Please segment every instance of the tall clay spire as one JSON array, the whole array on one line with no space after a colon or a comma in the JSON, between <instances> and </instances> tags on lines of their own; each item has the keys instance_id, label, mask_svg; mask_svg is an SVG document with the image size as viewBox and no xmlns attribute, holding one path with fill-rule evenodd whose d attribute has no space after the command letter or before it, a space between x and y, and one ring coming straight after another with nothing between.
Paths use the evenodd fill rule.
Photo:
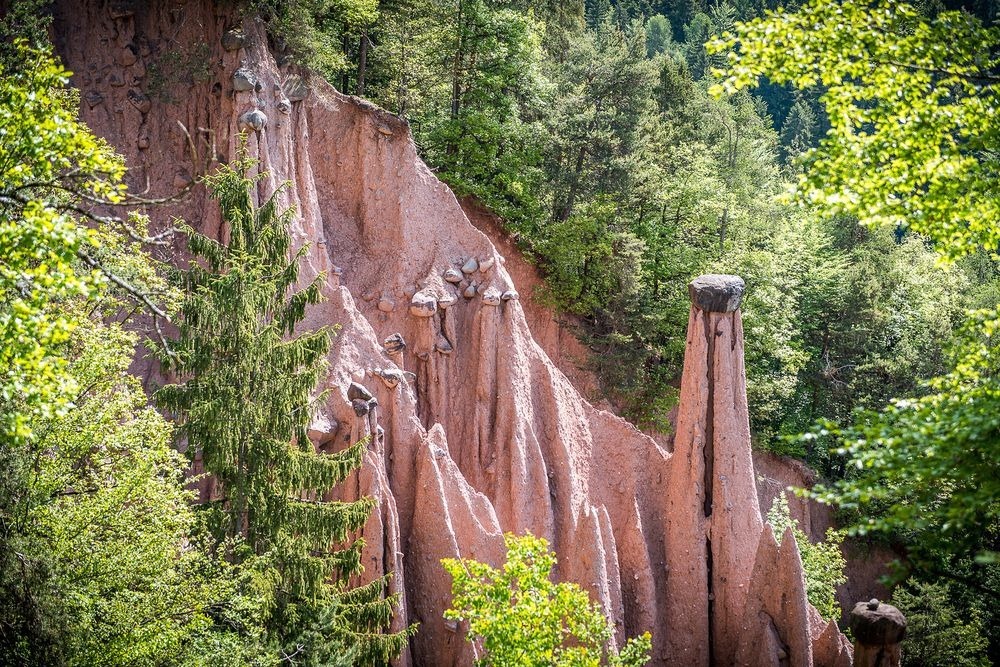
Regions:
<instances>
[{"instance_id":1,"label":"tall clay spire","mask_svg":"<svg viewBox=\"0 0 1000 667\"><path fill-rule=\"evenodd\" d=\"M779 665L850 665L849 649L834 625L831 630L807 604L798 550L789 532L779 550L769 530L765 530L757 499L751 450L741 314L739 310L745 289L744 281L735 275L704 275L689 284L691 305L673 455L670 468L667 528L667 627L668 663L693 667ZM814 661L813 643L822 640L826 647Z\"/></svg>"},{"instance_id":2,"label":"tall clay spire","mask_svg":"<svg viewBox=\"0 0 1000 667\"><path fill-rule=\"evenodd\" d=\"M744 610L754 556L763 524L757 501L751 456L740 306L746 285L738 276L705 275L689 284L691 307L670 483L668 526L668 573L670 646L673 661L694 666L732 663Z\"/></svg>"}]
</instances>

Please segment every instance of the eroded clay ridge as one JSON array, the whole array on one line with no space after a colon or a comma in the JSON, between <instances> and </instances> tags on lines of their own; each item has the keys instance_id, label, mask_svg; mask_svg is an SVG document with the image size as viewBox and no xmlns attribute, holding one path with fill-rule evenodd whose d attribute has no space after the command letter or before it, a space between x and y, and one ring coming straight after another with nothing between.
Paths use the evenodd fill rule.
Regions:
<instances>
[{"instance_id":1,"label":"eroded clay ridge","mask_svg":"<svg viewBox=\"0 0 1000 667\"><path fill-rule=\"evenodd\" d=\"M396 626L421 623L402 665L471 665L475 655L458 628L443 621L451 586L439 559L458 556L500 561L503 531L529 531L548 538L560 556L558 576L584 584L613 617L620 638L647 630L653 632L655 665L820 665L849 665L848 649L835 627L821 622L805 601L799 558L791 538L778 547L759 517L749 447L739 312L709 313L693 307L675 454L671 454L622 419L589 405L534 341L503 259L485 236L470 225L452 193L420 162L405 123L294 69L283 54L270 52L263 26L212 0L56 2L55 41L81 91L83 120L127 157L132 190L156 198L186 187L204 166L233 157L239 129L249 131L249 149L268 173L259 196L289 180L283 199L298 210L292 232L296 245L310 244L303 280L325 272L324 303L312 310L303 326L340 325L330 356L330 399L312 429L316 444L332 452L370 432L374 435L362 473L347 485L347 494L373 494L379 506L365 530L367 578L394 571L393 585L405 598ZM182 201L148 211L158 226L179 215L210 235L225 235L216 210L198 185ZM711 514L707 513L705 486L711 485Z\"/></svg>"}]
</instances>

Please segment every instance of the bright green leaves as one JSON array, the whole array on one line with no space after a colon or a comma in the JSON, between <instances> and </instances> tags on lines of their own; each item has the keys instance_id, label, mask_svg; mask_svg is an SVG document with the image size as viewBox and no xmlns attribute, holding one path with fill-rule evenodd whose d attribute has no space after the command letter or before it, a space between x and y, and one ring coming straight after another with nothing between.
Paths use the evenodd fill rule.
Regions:
<instances>
[{"instance_id":1,"label":"bright green leaves","mask_svg":"<svg viewBox=\"0 0 1000 667\"><path fill-rule=\"evenodd\" d=\"M83 388L65 414L38 422L37 456L21 521L15 528L22 540L23 558L45 564L49 578L48 587L34 590L35 601L43 611L39 623L58 623L65 653L71 664L112 665L190 664L195 657L187 652L196 645L209 656L213 646L228 639L215 631L211 608L232 601L233 585L222 566L186 544L194 525L190 492L183 487L187 462L171 446L171 426L150 406L137 378L126 373L136 345L136 335L87 318L83 301L73 305L63 304L60 309L77 311L79 325L73 333L67 370L77 386Z\"/></svg>"},{"instance_id":2,"label":"bright green leaves","mask_svg":"<svg viewBox=\"0 0 1000 667\"><path fill-rule=\"evenodd\" d=\"M69 75L46 54L29 49L21 42L17 55L33 66L0 73L0 258L0 346L0 438L26 439L31 433L27 420L31 415L50 417L64 405L72 384L56 349L67 340L76 321L69 313L55 310L52 305L73 297L85 297L102 282L97 275L77 264L78 253L95 248L94 233L77 223L66 211L81 198L119 201L125 187L120 183L125 171L120 160L76 119L75 111L64 104L63 93Z\"/></svg>"},{"instance_id":3,"label":"bright green leaves","mask_svg":"<svg viewBox=\"0 0 1000 667\"><path fill-rule=\"evenodd\" d=\"M996 556L989 533L1000 524L1000 383L995 372L1000 354L995 336L982 335L983 330L996 328L999 315L996 311L980 311L966 324L953 371L926 384L927 394L914 399L896 400L881 413L860 413L853 425L841 428L828 424L806 437L832 440L839 453L847 457L855 475L834 484L817 486L810 495L823 502L835 503L847 509L859 509L866 514L853 529L857 533L878 532L907 535L932 551L959 554L975 554L988 561Z\"/></svg>"},{"instance_id":4,"label":"bright green leaves","mask_svg":"<svg viewBox=\"0 0 1000 667\"><path fill-rule=\"evenodd\" d=\"M226 631L217 634L209 611L234 600L234 589L222 566L187 544L194 522L183 480L186 463L170 446L171 427L150 407L137 379L127 374L137 337L102 319L120 317L124 305L117 288L90 269L96 266L162 297L166 292L147 254L87 211L91 205L122 201L124 168L120 158L76 120L73 98L65 88L68 75L51 57L15 44L20 66L0 76L0 513L0 650L10 664L152 665L230 660L238 645ZM126 228L140 231L144 221L134 216ZM90 229L75 219L79 215L95 223ZM244 600L248 610L258 603Z\"/></svg>"},{"instance_id":5,"label":"bright green leaves","mask_svg":"<svg viewBox=\"0 0 1000 667\"><path fill-rule=\"evenodd\" d=\"M1000 123L1000 78L996 75L997 61L991 52L1000 41L1000 29L983 27L978 20L963 12L943 12L929 20L904 3L825 2L814 0L793 13L782 9L738 26L709 45L714 53L729 50L727 66L715 73L722 79L712 90L720 95L756 85L762 76L803 89L820 87L831 127L818 148L805 154L806 169L795 188L799 202L819 205L829 213L854 215L864 224L908 228L933 240L942 256L952 259L983 249L996 253L1000 244L1000 203L995 195L1000 187L996 150Z\"/></svg>"},{"instance_id":6,"label":"bright green leaves","mask_svg":"<svg viewBox=\"0 0 1000 667\"><path fill-rule=\"evenodd\" d=\"M501 570L471 559L443 559L442 564L452 577L453 607L444 613L446 618L469 623L469 639L478 643L486 653L478 664L491 667L598 667L606 656L608 665L635 667L648 663L651 646L649 633L628 640L620 652L608 651L607 646L613 635L613 629L599 607L591 601L586 591L571 583L553 583L549 577L556 562L555 554L549 551L547 541L528 534L520 537L506 534L507 559Z\"/></svg>"},{"instance_id":7,"label":"bright green leaves","mask_svg":"<svg viewBox=\"0 0 1000 667\"><path fill-rule=\"evenodd\" d=\"M0 106L11 111L0 119L0 182L4 185L5 205L23 201L35 188L70 187L76 195L118 201L125 190L121 181L125 171L123 162L111 152L106 143L96 138L77 120L74 109L65 103L64 90L70 74L45 54L24 47L19 55L34 66L6 73L0 91Z\"/></svg>"}]
</instances>

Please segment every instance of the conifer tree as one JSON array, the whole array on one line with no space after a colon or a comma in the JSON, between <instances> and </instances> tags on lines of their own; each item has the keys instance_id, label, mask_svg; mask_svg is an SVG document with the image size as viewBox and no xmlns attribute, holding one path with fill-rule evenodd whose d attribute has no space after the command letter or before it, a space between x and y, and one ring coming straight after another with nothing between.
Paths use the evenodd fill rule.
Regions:
<instances>
[{"instance_id":1,"label":"conifer tree","mask_svg":"<svg viewBox=\"0 0 1000 667\"><path fill-rule=\"evenodd\" d=\"M780 137L783 158L786 163L790 163L797 157L813 146L817 131L817 121L816 116L805 97L797 96L781 128Z\"/></svg>"},{"instance_id":2,"label":"conifer tree","mask_svg":"<svg viewBox=\"0 0 1000 667\"><path fill-rule=\"evenodd\" d=\"M218 483L218 497L202 505L214 544L235 563L257 568L267 563L265 575L275 582L274 606L266 630L274 644L299 643L295 650L311 664L337 644L355 651L355 664L381 664L399 653L408 634L379 635L391 622L395 598L383 599L387 578L348 591L346 579L361 572L361 538L343 546L365 523L376 503L369 496L350 503L324 500L331 490L361 465L364 440L336 454L318 453L306 435L313 408L325 395L314 392L325 371L331 331L327 328L292 336L308 305L319 302L322 276L297 290L299 260L306 251L305 246L291 255L287 228L294 210L279 208L276 191L257 209L250 194L260 177L248 177L256 162L247 156L244 143L236 160L205 179L230 230L228 241L220 242L189 230L188 248L196 259L179 276L184 293L178 336L169 349L158 350L162 364L180 380L159 390L157 398L162 407L176 414L190 455L201 454L204 470ZM312 646L300 643L307 636Z\"/></svg>"}]
</instances>

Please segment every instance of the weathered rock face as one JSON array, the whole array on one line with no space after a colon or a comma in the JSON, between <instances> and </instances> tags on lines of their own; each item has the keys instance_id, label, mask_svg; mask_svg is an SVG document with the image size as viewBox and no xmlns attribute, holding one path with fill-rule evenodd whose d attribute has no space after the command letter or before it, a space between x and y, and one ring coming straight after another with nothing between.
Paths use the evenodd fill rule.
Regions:
<instances>
[{"instance_id":1,"label":"weathered rock face","mask_svg":"<svg viewBox=\"0 0 1000 667\"><path fill-rule=\"evenodd\" d=\"M534 339L560 371L567 376L578 391L593 402L601 399L598 378L585 368L589 351L573 333L581 325L573 315L558 314L544 302L543 278L537 266L524 257L515 242L505 230L500 219L471 197L466 197L459 202L471 223L490 238L500 253L505 269L523 297L522 309Z\"/></svg>"},{"instance_id":2,"label":"weathered rock face","mask_svg":"<svg viewBox=\"0 0 1000 667\"><path fill-rule=\"evenodd\" d=\"M548 538L560 557L557 576L581 583L605 607L615 625L617 641L649 629L654 634L654 665L695 665L736 655L755 568L775 582L771 561L757 552L762 530L750 460L739 313L692 313L677 450L674 455L625 421L588 403L536 343L504 260L486 236L472 227L452 193L419 160L405 123L363 101L345 96L272 58L263 26L211 1L137 3L133 13L109 12L105 3L56 1L55 41L83 94L83 120L127 157L132 189L150 198L168 195L213 163L233 157L240 125L249 125L248 148L267 174L256 195L262 199L287 179L292 183L279 197L297 211L291 231L295 248L310 243L301 272L303 282L325 273L324 302L309 310L303 327L340 324L330 355L329 397L310 431L324 451L336 451L365 436L372 435L363 470L343 486L344 495L371 494L379 505L364 531L366 579L394 570L393 587L404 599L394 628L418 621L422 626L399 663L406 665L472 665L473 647L441 616L450 598L450 582L439 561L445 557L472 557L497 563L503 554L502 531L531 532ZM155 225L181 216L210 236L227 236L216 208L199 185L178 202L149 210ZM794 632L818 644L820 633L798 613ZM784 617L774 612L769 632L789 645ZM790 595L799 596L801 574L789 573ZM254 76L252 88L233 76L241 67ZM267 122L240 121L257 110ZM156 371L137 362L136 370L149 377Z\"/></svg>"}]
</instances>

